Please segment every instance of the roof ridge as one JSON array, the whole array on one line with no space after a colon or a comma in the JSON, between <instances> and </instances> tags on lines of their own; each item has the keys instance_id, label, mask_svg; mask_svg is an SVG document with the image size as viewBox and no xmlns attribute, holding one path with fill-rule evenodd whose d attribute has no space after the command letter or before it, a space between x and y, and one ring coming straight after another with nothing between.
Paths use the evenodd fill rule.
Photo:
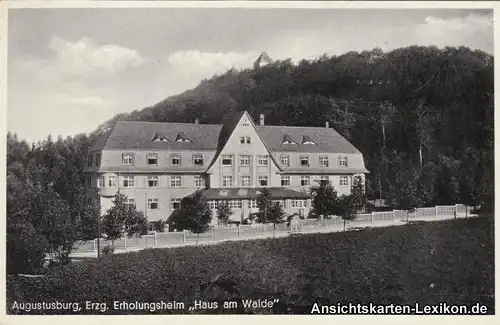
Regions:
<instances>
[{"instance_id":1,"label":"roof ridge","mask_svg":"<svg viewBox=\"0 0 500 325\"><path fill-rule=\"evenodd\" d=\"M210 124L200 123L182 122L165 122L147 121L117 121L117 125L119 123L138 123L157 124L182 124L195 125L214 126L221 126L224 124Z\"/></svg>"}]
</instances>

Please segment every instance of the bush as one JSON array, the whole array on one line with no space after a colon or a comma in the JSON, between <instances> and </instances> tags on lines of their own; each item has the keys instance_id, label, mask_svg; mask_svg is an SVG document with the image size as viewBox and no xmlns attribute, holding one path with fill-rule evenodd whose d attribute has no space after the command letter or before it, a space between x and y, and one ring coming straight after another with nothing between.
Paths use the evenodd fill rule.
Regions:
<instances>
[{"instance_id":1,"label":"bush","mask_svg":"<svg viewBox=\"0 0 500 325\"><path fill-rule=\"evenodd\" d=\"M109 245L105 246L104 246L101 251L102 255L110 255L114 253L115 248Z\"/></svg>"},{"instance_id":2,"label":"bush","mask_svg":"<svg viewBox=\"0 0 500 325\"><path fill-rule=\"evenodd\" d=\"M9 277L7 281L7 303L14 301L55 301L82 302L87 300L111 303L112 300L145 301L176 301L191 305L195 299L203 301L254 298L266 299L280 298L279 302L273 310L220 309L191 311L187 308L180 310L163 311L163 313L245 313L249 312L292 313L310 313L313 302L333 304L351 302L383 304L404 303L438 304L445 296L447 304L485 304L493 313L494 261L493 218L483 217L395 227L366 229L357 232L304 235L273 239L241 241L208 246L155 249L103 257L97 260L85 261L58 268L57 272L39 279ZM115 311L111 309L106 314L124 314L151 313L148 311L126 310ZM46 311L57 313L62 311Z\"/></svg>"}]
</instances>

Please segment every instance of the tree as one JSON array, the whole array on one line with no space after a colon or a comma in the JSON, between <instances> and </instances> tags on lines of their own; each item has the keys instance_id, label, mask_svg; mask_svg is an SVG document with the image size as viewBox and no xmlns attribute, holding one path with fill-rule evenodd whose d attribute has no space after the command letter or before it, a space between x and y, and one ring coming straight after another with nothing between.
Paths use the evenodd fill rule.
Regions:
<instances>
[{"instance_id":1,"label":"tree","mask_svg":"<svg viewBox=\"0 0 500 325\"><path fill-rule=\"evenodd\" d=\"M355 220L357 216L358 208L357 204L356 199L353 195L343 195L337 200L336 209L336 214L342 218L344 222L344 232L346 229L346 222L349 221Z\"/></svg>"},{"instance_id":2,"label":"tree","mask_svg":"<svg viewBox=\"0 0 500 325\"><path fill-rule=\"evenodd\" d=\"M6 268L8 274L32 274L40 271L46 258L46 255L49 249L49 244L44 236L40 234L30 221L26 216L19 216L15 217L7 216L7 228L6 237L7 241Z\"/></svg>"},{"instance_id":3,"label":"tree","mask_svg":"<svg viewBox=\"0 0 500 325\"><path fill-rule=\"evenodd\" d=\"M362 177L358 175L353 177L352 193L353 199L356 209L356 211L363 211L367 201L366 199L364 182Z\"/></svg>"},{"instance_id":4,"label":"tree","mask_svg":"<svg viewBox=\"0 0 500 325\"><path fill-rule=\"evenodd\" d=\"M191 196L185 197L182 201L180 210L176 222L176 226L181 230L188 230L197 234L197 245L199 238L199 234L205 232L211 228L212 214L208 201L201 191L197 191Z\"/></svg>"},{"instance_id":5,"label":"tree","mask_svg":"<svg viewBox=\"0 0 500 325\"><path fill-rule=\"evenodd\" d=\"M217 207L217 218L220 225L227 226L231 213L231 209L226 201L220 201Z\"/></svg>"},{"instance_id":6,"label":"tree","mask_svg":"<svg viewBox=\"0 0 500 325\"><path fill-rule=\"evenodd\" d=\"M142 212L138 211L135 206L126 203L126 196L120 193L117 193L113 201L113 206L107 210L103 217L102 227L103 231L106 235L108 240L112 241L112 245L114 246L114 241L121 238L125 232L130 237L134 235L141 235L147 233L147 221Z\"/></svg>"},{"instance_id":7,"label":"tree","mask_svg":"<svg viewBox=\"0 0 500 325\"><path fill-rule=\"evenodd\" d=\"M333 187L330 181L327 182L323 181L316 185L311 186L310 191L312 200L311 201L311 214L322 217L328 217L332 215L335 215L337 206L337 199L338 201L337 193Z\"/></svg>"},{"instance_id":8,"label":"tree","mask_svg":"<svg viewBox=\"0 0 500 325\"><path fill-rule=\"evenodd\" d=\"M80 220L79 235L79 239L85 241L92 240L98 237L98 228L99 224L102 224L102 218L97 200L91 198L90 202L86 202L84 206L83 212L81 213Z\"/></svg>"},{"instance_id":9,"label":"tree","mask_svg":"<svg viewBox=\"0 0 500 325\"><path fill-rule=\"evenodd\" d=\"M159 232L163 232L165 231L167 222L160 219L161 220L151 222L153 227L153 231Z\"/></svg>"},{"instance_id":10,"label":"tree","mask_svg":"<svg viewBox=\"0 0 500 325\"><path fill-rule=\"evenodd\" d=\"M258 194L256 200L259 211L257 214L257 222L262 223L273 223L274 226L278 223L282 222L284 214L281 204L278 202L273 202L269 189L265 188L260 188L260 194Z\"/></svg>"}]
</instances>

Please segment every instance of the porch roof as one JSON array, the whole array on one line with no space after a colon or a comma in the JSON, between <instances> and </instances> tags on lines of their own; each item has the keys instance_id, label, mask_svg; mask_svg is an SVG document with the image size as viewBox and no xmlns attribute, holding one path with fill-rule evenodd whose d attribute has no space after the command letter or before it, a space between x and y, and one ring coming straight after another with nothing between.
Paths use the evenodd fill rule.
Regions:
<instances>
[{"instance_id":1,"label":"porch roof","mask_svg":"<svg viewBox=\"0 0 500 325\"><path fill-rule=\"evenodd\" d=\"M201 192L207 199L212 200L239 199L255 199L260 193L260 188L210 188L208 189L201 190ZM278 187L274 188L267 188L270 192L272 199L303 199L310 198L310 194L306 192L301 192L286 188L281 188Z\"/></svg>"}]
</instances>

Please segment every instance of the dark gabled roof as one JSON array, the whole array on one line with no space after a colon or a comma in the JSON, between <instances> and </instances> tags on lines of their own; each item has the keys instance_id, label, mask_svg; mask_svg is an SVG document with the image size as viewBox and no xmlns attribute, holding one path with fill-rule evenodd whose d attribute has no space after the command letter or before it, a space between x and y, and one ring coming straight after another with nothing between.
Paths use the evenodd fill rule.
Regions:
<instances>
[{"instance_id":1,"label":"dark gabled roof","mask_svg":"<svg viewBox=\"0 0 500 325\"><path fill-rule=\"evenodd\" d=\"M216 150L212 164L218 157L241 118L245 114L244 110L226 116L222 125L183 123L171 123L128 121L118 121L112 131L105 134L98 139L92 150L132 150L136 149L141 150ZM295 152L317 152L355 154L361 153L354 146L332 128L316 127L272 126L264 126L256 125L250 120L265 145L272 152L288 151ZM300 140L306 140L315 141L316 145L303 144ZM175 142L179 138L188 138L192 142ZM170 141L154 141L155 138L164 138ZM282 143L288 140L297 143L293 145Z\"/></svg>"},{"instance_id":2,"label":"dark gabled roof","mask_svg":"<svg viewBox=\"0 0 500 325\"><path fill-rule=\"evenodd\" d=\"M137 122L139 121L118 121L108 136L97 142L93 150L103 149L110 150L117 149L130 150L134 149L155 150L187 150L191 149L206 150L216 150L217 144L222 125L183 123ZM188 138L192 142L178 142L172 141L168 142L158 141L153 141L155 136L162 136L171 140L176 139L179 133Z\"/></svg>"},{"instance_id":3,"label":"dark gabled roof","mask_svg":"<svg viewBox=\"0 0 500 325\"><path fill-rule=\"evenodd\" d=\"M306 127L284 126L256 126L257 131L261 136L268 147L273 152L287 151L300 152L321 152L355 154L361 153L348 141L332 128L318 127ZM305 136L306 136L317 144L315 146L299 143L292 146L282 144L282 139L284 134L288 134L291 138L300 139Z\"/></svg>"}]
</instances>

